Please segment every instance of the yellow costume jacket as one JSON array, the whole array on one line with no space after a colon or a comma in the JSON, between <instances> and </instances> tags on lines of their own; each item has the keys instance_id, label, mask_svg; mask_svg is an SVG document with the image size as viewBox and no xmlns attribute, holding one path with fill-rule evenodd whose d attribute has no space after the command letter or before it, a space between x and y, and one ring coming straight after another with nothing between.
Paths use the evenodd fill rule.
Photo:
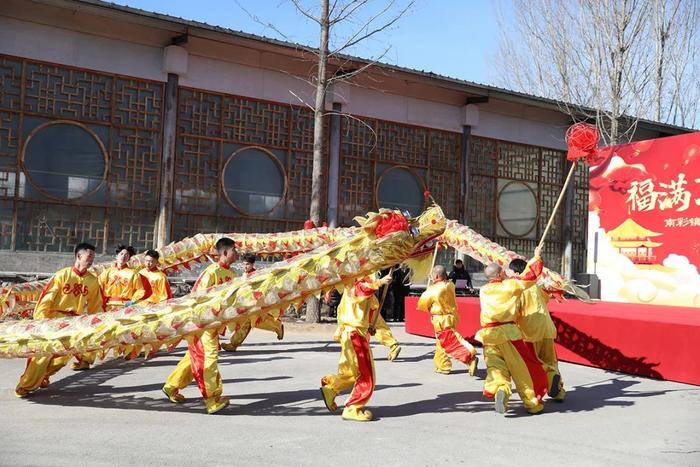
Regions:
<instances>
[{"instance_id":1,"label":"yellow costume jacket","mask_svg":"<svg viewBox=\"0 0 700 467\"><path fill-rule=\"evenodd\" d=\"M476 339L487 345L497 345L510 340L518 340L523 338L522 333L515 323L520 307L520 298L525 290L535 285L537 279L543 270L543 263L540 257L536 257L529 262L526 269L519 279L493 280L480 289L480 302L481 310L480 317L482 329L476 334Z\"/></svg>"},{"instance_id":2,"label":"yellow costume jacket","mask_svg":"<svg viewBox=\"0 0 700 467\"><path fill-rule=\"evenodd\" d=\"M351 327L356 329L365 335L369 327L373 322L374 318L374 314L379 312L379 303L375 295L379 287L379 282L365 277L364 279L356 281L354 286L345 289L343 296L337 310L337 318L339 330L346 326Z\"/></svg>"},{"instance_id":3,"label":"yellow costume jacket","mask_svg":"<svg viewBox=\"0 0 700 467\"><path fill-rule=\"evenodd\" d=\"M99 282L109 305L119 305L129 301L136 302L148 298L151 292L149 283L144 277L135 270L128 267L121 267L113 266L104 270L99 277Z\"/></svg>"},{"instance_id":4,"label":"yellow costume jacket","mask_svg":"<svg viewBox=\"0 0 700 467\"><path fill-rule=\"evenodd\" d=\"M457 311L458 309L455 298L455 286L450 280L438 282L431 284L421 296L417 305L417 310L428 312L433 316L448 315L458 316Z\"/></svg>"},{"instance_id":5,"label":"yellow costume jacket","mask_svg":"<svg viewBox=\"0 0 700 467\"><path fill-rule=\"evenodd\" d=\"M200 289L204 289L232 281L237 275L234 271L230 269L230 266L220 263L215 263L208 266L200 275L194 285L192 290L193 292Z\"/></svg>"},{"instance_id":6,"label":"yellow costume jacket","mask_svg":"<svg viewBox=\"0 0 700 467\"><path fill-rule=\"evenodd\" d=\"M517 325L521 330L525 341L532 342L538 342L544 339L552 339L556 338L557 332L547 307L547 304L550 299L550 295L539 286L535 286L526 289L522 294L520 298L520 312L516 320Z\"/></svg>"},{"instance_id":7,"label":"yellow costume jacket","mask_svg":"<svg viewBox=\"0 0 700 467\"><path fill-rule=\"evenodd\" d=\"M68 267L58 271L44 289L38 301L33 315L34 319L40 319L60 317L68 315L74 315L91 314L104 311L104 300L98 280L93 274L87 271L83 273L72 267Z\"/></svg>"},{"instance_id":8,"label":"yellow costume jacket","mask_svg":"<svg viewBox=\"0 0 700 467\"><path fill-rule=\"evenodd\" d=\"M158 303L172 298L172 292L168 280L167 275L163 272L157 269L151 270L144 269L139 272L142 276L144 276L150 285L152 292L150 296L144 301L151 303Z\"/></svg>"}]
</instances>

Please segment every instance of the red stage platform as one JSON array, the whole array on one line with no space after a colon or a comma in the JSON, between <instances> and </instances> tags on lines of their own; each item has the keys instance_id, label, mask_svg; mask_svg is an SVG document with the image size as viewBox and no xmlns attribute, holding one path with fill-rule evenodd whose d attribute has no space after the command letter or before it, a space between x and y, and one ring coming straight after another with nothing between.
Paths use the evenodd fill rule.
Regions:
<instances>
[{"instance_id":1,"label":"red stage platform","mask_svg":"<svg viewBox=\"0 0 700 467\"><path fill-rule=\"evenodd\" d=\"M697 354L700 343L700 308L675 307L604 302L588 305L576 300L568 300L562 303L550 302L550 311L558 330L557 353L560 360L643 376L700 385L700 359ZM458 331L471 341L479 327L479 299L470 297L458 297L460 320ZM418 297L406 297L406 329L408 333L430 337L434 336L428 313L415 311Z\"/></svg>"}]
</instances>

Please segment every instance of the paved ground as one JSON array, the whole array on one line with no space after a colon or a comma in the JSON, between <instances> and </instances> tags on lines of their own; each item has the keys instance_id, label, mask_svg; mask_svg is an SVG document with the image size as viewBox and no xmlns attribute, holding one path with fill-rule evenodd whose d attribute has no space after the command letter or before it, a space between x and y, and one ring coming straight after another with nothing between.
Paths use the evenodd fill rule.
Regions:
<instances>
[{"instance_id":1,"label":"paved ground","mask_svg":"<svg viewBox=\"0 0 700 467\"><path fill-rule=\"evenodd\" d=\"M338 413L329 415L318 395L319 377L336 369L338 345L329 343L333 327L321 325L311 329L288 324L286 340L279 344L270 333L255 331L241 350L234 354L222 353L220 365L225 383L225 393L233 397L233 405L220 415L206 416L195 385L184 391L189 401L179 406L166 402L159 389L184 350L147 361L107 361L88 372L76 373L64 368L49 387L26 400L15 399L12 390L25 363L18 360L0 360L0 465L379 465L510 465L688 465L700 465L700 387L638 378L564 363L562 369L569 392L565 404L548 403L545 413L529 417L515 400L506 416L495 415L492 404L481 396L483 368L474 380L460 367L449 377L433 373L432 362L433 341L405 334L400 327L394 330L405 347L398 362L387 362L385 348L374 346L378 384L370 406L378 419L370 423L345 422Z\"/></svg>"}]
</instances>

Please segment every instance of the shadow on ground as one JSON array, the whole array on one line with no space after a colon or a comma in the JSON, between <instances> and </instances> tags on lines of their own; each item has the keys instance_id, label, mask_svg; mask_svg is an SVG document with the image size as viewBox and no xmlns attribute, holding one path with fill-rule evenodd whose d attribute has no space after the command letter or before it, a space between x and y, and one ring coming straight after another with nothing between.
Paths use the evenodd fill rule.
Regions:
<instances>
[{"instance_id":1,"label":"shadow on ground","mask_svg":"<svg viewBox=\"0 0 700 467\"><path fill-rule=\"evenodd\" d=\"M109 381L145 368L166 366L174 368L184 353L184 348L148 360L136 359L132 360L114 359L94 366L91 370L73 373L30 395L26 400L35 404L145 410L176 412L204 413L201 397L193 397L181 404L171 404L161 393L163 381L137 386L111 385ZM322 415L329 414L322 402L318 388L264 393L233 394L231 407L221 414L274 415ZM294 358L284 355L290 351L316 352L327 347L327 341L305 342L288 342L284 344L293 348L275 348L268 344L253 344L249 347L268 346L268 350L242 350L232 353L221 352L219 366L261 363ZM281 375L259 378L235 378L222 380L225 386L248 382L272 382L294 378L288 375ZM407 383L398 385L377 385L376 391L407 387L420 386L420 383ZM253 400L250 404L241 403L248 399ZM331 348L335 353L339 348ZM314 403L312 408L309 403Z\"/></svg>"},{"instance_id":2,"label":"shadow on ground","mask_svg":"<svg viewBox=\"0 0 700 467\"><path fill-rule=\"evenodd\" d=\"M163 382L145 385L115 387L105 383L114 378L125 374L144 365L133 362L110 361L87 372L75 374L58 381L45 390L41 390L29 396L27 400L33 403L47 405L94 407L125 410L126 409L194 413L204 413L203 403L200 397L191 398L181 404L171 404L160 392ZM231 407L221 412L221 415L325 415L329 413L322 404L319 389L310 389L257 393L233 394ZM224 385L248 382L271 382L289 379L293 376L282 375L262 378L235 378L223 380ZM419 383L405 383L397 385L377 385L376 391L419 386ZM248 399L255 401L248 404L240 403ZM309 407L308 403L314 403L314 407Z\"/></svg>"},{"instance_id":3,"label":"shadow on ground","mask_svg":"<svg viewBox=\"0 0 700 467\"><path fill-rule=\"evenodd\" d=\"M185 351L181 349L149 360L111 360L96 366L91 371L74 373L31 395L27 400L37 404L199 413L204 414L202 399L194 397L181 404L171 404L160 392L163 382L134 386L115 386L108 383L112 379L138 371L143 367L174 366ZM641 382L621 375L602 380L568 388L566 401L562 403L548 402L543 414L593 411L605 407L628 407L635 404L635 399L662 395L679 390L635 391L633 387ZM221 413L225 415L243 414L250 415L329 415L322 402L317 388L274 392L274 384L270 384L271 392L243 394L233 394L231 407ZM427 413L493 411L493 403L482 395L481 391L465 391L439 394L433 398L391 406L373 407L378 418L406 417ZM337 345L323 341L285 342L285 349L274 344L251 344L234 353L221 353L219 365L253 364L294 358L284 354L292 352L338 351ZM249 382L270 382L291 379L290 374L258 378L233 378L224 380L224 385ZM528 416L515 393L507 417ZM432 351L420 355L401 359L395 364L412 363L432 358ZM421 382L392 385L377 385L376 391L389 390L419 386ZM452 372L462 378L467 369L457 367ZM485 370L479 368L477 378L485 378ZM422 347L431 344L407 344ZM246 405L245 400L253 401Z\"/></svg>"}]
</instances>

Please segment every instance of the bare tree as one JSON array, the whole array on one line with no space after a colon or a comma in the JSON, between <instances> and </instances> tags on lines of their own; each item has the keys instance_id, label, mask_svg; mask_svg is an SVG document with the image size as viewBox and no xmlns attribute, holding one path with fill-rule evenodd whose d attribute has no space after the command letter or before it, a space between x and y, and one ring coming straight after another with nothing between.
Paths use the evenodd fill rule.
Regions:
<instances>
[{"instance_id":1,"label":"bare tree","mask_svg":"<svg viewBox=\"0 0 700 467\"><path fill-rule=\"evenodd\" d=\"M663 24L661 19L673 15L672 21L667 19L668 23L663 52L663 58L657 59L664 65L660 73L662 82L657 88L660 95L660 121L688 127L699 127L700 114L700 63L696 57L700 48L700 5L697 1L675 0L668 0L664 8L658 7L656 15L659 19L655 20L659 25ZM657 54L661 54L661 47L657 46Z\"/></svg>"},{"instance_id":2,"label":"bare tree","mask_svg":"<svg viewBox=\"0 0 700 467\"><path fill-rule=\"evenodd\" d=\"M350 61L342 57L349 50L364 41L391 27L413 6L414 2L410 1L397 10L397 0L384 1L382 6L367 15L363 15L372 2L368 0L320 0L317 15L312 8L304 6L300 0L291 0L299 13L319 25L320 37L316 60L315 95L313 104L314 118L313 167L312 193L310 211L310 218L318 225L321 219L324 180L323 153L325 137L323 120L326 115L325 106L326 95L330 86L336 81L347 81L363 71L386 54L386 50L379 56L360 67L347 71L342 68ZM334 29L348 24L355 24L354 29L333 43L331 35ZM342 72L329 75L328 70L329 60L335 60L336 69Z\"/></svg>"},{"instance_id":3,"label":"bare tree","mask_svg":"<svg viewBox=\"0 0 700 467\"><path fill-rule=\"evenodd\" d=\"M510 0L512 18L500 18L502 36L499 51L495 62L498 82L504 86L562 101L561 108L575 120L587 119L596 122L605 143L614 144L630 140L634 134L638 117L667 121L696 121L697 113L690 115L698 108L688 103L684 95L675 91L693 71L692 44L697 44L694 34L697 29L697 5L681 0Z\"/></svg>"},{"instance_id":4,"label":"bare tree","mask_svg":"<svg viewBox=\"0 0 700 467\"><path fill-rule=\"evenodd\" d=\"M319 26L319 45L317 50L306 50L312 57L314 71L311 78L305 81L314 88L314 102L306 102L304 98L291 91L301 103L313 110L314 116L313 160L312 173L312 188L309 217L316 225L320 225L323 209L322 205L326 171L324 165L325 133L324 118L331 113L325 110L326 96L331 86L338 81L350 81L356 76L366 70L387 54L388 48L376 57L360 61L346 55L360 44L390 28L414 6L414 0L315 0L311 6L300 0L290 0L299 14ZM306 312L306 322L320 322L320 301L312 297L307 303ZM285 38L288 37L271 23L266 25ZM262 22L255 16L248 13L255 21ZM344 114L348 118L355 118Z\"/></svg>"},{"instance_id":5,"label":"bare tree","mask_svg":"<svg viewBox=\"0 0 700 467\"><path fill-rule=\"evenodd\" d=\"M672 31L671 28L676 27L676 16L678 12L681 0L677 0L670 3L664 0L654 0L652 17L653 37L655 45L655 73L654 78L655 82L654 93L655 120L661 121L662 117L662 97L665 76L664 69L666 64L668 40Z\"/></svg>"}]
</instances>

